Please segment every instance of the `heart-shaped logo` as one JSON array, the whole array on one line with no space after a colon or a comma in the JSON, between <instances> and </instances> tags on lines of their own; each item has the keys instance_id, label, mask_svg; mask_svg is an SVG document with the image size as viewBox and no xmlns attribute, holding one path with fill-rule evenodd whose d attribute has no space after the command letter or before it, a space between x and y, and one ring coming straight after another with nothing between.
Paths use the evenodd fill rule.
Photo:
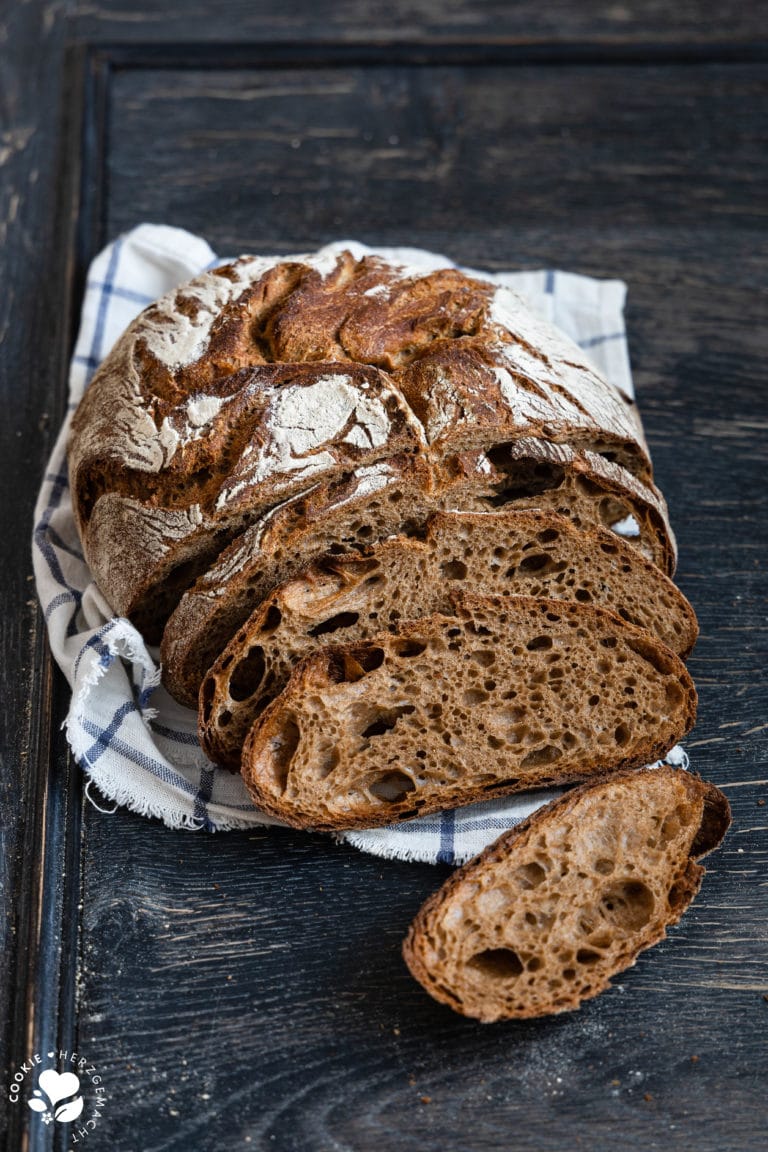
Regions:
<instances>
[{"instance_id":1,"label":"heart-shaped logo","mask_svg":"<svg viewBox=\"0 0 768 1152\"><path fill-rule=\"evenodd\" d=\"M26 1098L26 1103L31 1112L37 1114L43 1125L72 1123L84 1113L86 1105L83 1084L88 1089L88 1081L94 1087L93 1100L93 1111L88 1121L89 1130L97 1123L101 1115L100 1110L105 1101L104 1090L100 1085L101 1077L96 1075L95 1067L85 1068L87 1061L81 1058L78 1064L79 1069L86 1068L83 1078L71 1071L60 1072L53 1068L45 1068L37 1075L37 1083ZM24 1085L24 1078L31 1072L37 1072L35 1065L41 1063L40 1055L35 1053L14 1077L10 1094L11 1103L19 1103ZM61 1053L65 1060L69 1054ZM77 1059L73 1053L72 1064Z\"/></svg>"},{"instance_id":2,"label":"heart-shaped logo","mask_svg":"<svg viewBox=\"0 0 768 1152\"><path fill-rule=\"evenodd\" d=\"M68 1072L60 1073L53 1069L48 1069L40 1074L38 1082L40 1087L46 1094L54 1106L61 1100L74 1095L80 1088L79 1078L74 1073Z\"/></svg>"}]
</instances>

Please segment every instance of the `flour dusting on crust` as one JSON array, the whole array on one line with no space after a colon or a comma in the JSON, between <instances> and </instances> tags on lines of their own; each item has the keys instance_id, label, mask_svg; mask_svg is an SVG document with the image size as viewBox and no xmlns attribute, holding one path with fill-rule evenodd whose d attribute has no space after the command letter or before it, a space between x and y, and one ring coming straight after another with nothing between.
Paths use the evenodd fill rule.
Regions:
<instances>
[{"instance_id":1,"label":"flour dusting on crust","mask_svg":"<svg viewBox=\"0 0 768 1152\"><path fill-rule=\"evenodd\" d=\"M379 490L385 489L391 481L396 478L396 474L386 462L380 462L374 465L358 469L354 474L355 484L352 490L342 497L335 501L335 507L339 508L356 500L370 495Z\"/></svg>"},{"instance_id":2,"label":"flour dusting on crust","mask_svg":"<svg viewBox=\"0 0 768 1152\"><path fill-rule=\"evenodd\" d=\"M331 244L311 254L247 256L204 273L149 306L133 323L99 369L73 422L70 462L78 517L90 553L109 546L102 589L138 618L162 616L153 606L169 577L192 560L206 562L212 546L244 532L243 522L279 527L282 521L264 520L266 511L327 481L333 483L334 505L354 503L393 482L384 461L409 453L437 483L453 458L466 460L468 486L493 479L487 453L497 443L521 444L521 436L574 444L587 465L590 447L627 467L612 478L612 489L634 491L632 474L651 480L641 426L634 406L596 372L576 346L532 313L516 293L473 272L468 280L443 257L404 248L372 252L361 244ZM240 559L231 547L222 557L227 573L212 571L222 584L231 581ZM669 536L663 502L656 508L661 533ZM129 548L142 551L141 564L129 564ZM130 542L126 531L127 503L131 506Z\"/></svg>"},{"instance_id":3,"label":"flour dusting on crust","mask_svg":"<svg viewBox=\"0 0 768 1152\"><path fill-rule=\"evenodd\" d=\"M185 286L162 297L143 314L141 329L141 337L157 360L172 370L187 366L200 359L207 347L212 327L222 309L231 303L266 273L282 261L281 257L247 257L227 266L226 270L212 270L192 280ZM192 316L180 311L180 306L193 309Z\"/></svg>"},{"instance_id":4,"label":"flour dusting on crust","mask_svg":"<svg viewBox=\"0 0 768 1152\"><path fill-rule=\"evenodd\" d=\"M266 417L264 443L252 447L241 459L245 469L234 484L222 490L215 506L221 508L249 487L271 477L301 473L307 477L332 468L337 458L328 447L340 441L369 450L385 446L390 432L391 422L381 397L367 393L367 381L360 386L347 374L327 374L307 385L287 385L278 390Z\"/></svg>"},{"instance_id":5,"label":"flour dusting on crust","mask_svg":"<svg viewBox=\"0 0 768 1152\"><path fill-rule=\"evenodd\" d=\"M199 394L192 397L187 401L186 408L188 422L193 427L198 428L210 422L219 412L221 408L229 398L209 395Z\"/></svg>"},{"instance_id":6,"label":"flour dusting on crust","mask_svg":"<svg viewBox=\"0 0 768 1152\"><path fill-rule=\"evenodd\" d=\"M599 375L578 346L556 328L537 317L521 297L506 286L499 286L494 293L489 313L489 321L515 338L500 344L498 348L513 376L519 376L524 387L515 386L502 390L510 403L522 403L534 413L541 406L540 417L554 418L563 423L584 423L585 416L598 427L612 428L620 435L642 443L642 431L634 406L621 391ZM525 390L525 380L546 393L546 401L537 404L531 392Z\"/></svg>"}]
</instances>

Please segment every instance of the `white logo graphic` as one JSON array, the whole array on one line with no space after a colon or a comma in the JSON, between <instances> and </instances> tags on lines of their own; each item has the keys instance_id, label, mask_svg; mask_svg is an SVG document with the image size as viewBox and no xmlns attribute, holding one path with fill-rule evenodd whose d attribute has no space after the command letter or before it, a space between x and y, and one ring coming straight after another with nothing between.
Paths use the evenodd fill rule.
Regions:
<instances>
[{"instance_id":1,"label":"white logo graphic","mask_svg":"<svg viewBox=\"0 0 768 1152\"><path fill-rule=\"evenodd\" d=\"M38 1082L39 1087L34 1090L32 1098L28 1100L28 1105L33 1111L43 1113L42 1122L48 1124L53 1120L64 1122L71 1121L79 1117L83 1109L84 1101L82 1096L78 1094L75 1099L67 1099L79 1093L80 1083L78 1076L71 1072L59 1073L53 1069L47 1069L40 1074ZM48 1104L43 1098L43 1092L48 1100Z\"/></svg>"},{"instance_id":2,"label":"white logo graphic","mask_svg":"<svg viewBox=\"0 0 768 1152\"><path fill-rule=\"evenodd\" d=\"M77 1053L61 1050L46 1053L49 1060L68 1070L59 1071L56 1067L45 1067L40 1053L36 1052L16 1068L9 1085L8 1098L13 1105L25 1099L29 1109L47 1126L53 1123L72 1124L71 1143L78 1146L94 1131L101 1120L107 1097L98 1068ZM37 1085L26 1095L32 1076L38 1072Z\"/></svg>"}]
</instances>

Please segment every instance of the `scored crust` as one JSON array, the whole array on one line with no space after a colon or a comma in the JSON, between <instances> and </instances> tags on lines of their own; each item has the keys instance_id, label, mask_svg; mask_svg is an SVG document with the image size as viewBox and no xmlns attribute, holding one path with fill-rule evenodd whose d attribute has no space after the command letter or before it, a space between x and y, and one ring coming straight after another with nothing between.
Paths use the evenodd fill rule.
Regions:
<instances>
[{"instance_id":1,"label":"scored crust","mask_svg":"<svg viewBox=\"0 0 768 1152\"><path fill-rule=\"evenodd\" d=\"M684 659L693 647L698 630L694 612L683 595L659 569L616 535L599 528L576 528L570 520L549 511L502 511L490 513L435 512L429 519L424 541L401 535L384 541L363 555L327 556L269 594L223 650L214 644L219 653L201 685L199 731L202 748L214 763L239 768L242 746L253 720L284 687L294 665L322 644L358 643L399 622L435 613L452 614L451 591L471 588L474 593L542 596L597 604L654 633Z\"/></svg>"},{"instance_id":2,"label":"scored crust","mask_svg":"<svg viewBox=\"0 0 768 1152\"><path fill-rule=\"evenodd\" d=\"M623 767L640 766L662 757L694 724L697 694L683 662L650 634L595 606L529 597L456 595L457 617L436 615L413 621L361 643L328 646L297 664L284 690L254 723L243 749L242 776L257 807L295 827L321 831L381 826L440 810L519 791L596 776Z\"/></svg>"},{"instance_id":3,"label":"scored crust","mask_svg":"<svg viewBox=\"0 0 768 1152\"><path fill-rule=\"evenodd\" d=\"M571 445L578 452L592 451L650 484L651 467L635 402L601 378L576 345L533 315L512 291L450 269L428 272L391 263L380 257L327 253L283 259L246 257L206 273L154 303L135 320L99 368L73 418L69 454L74 510L87 560L115 611L131 615L165 586L178 591L189 585L240 532L268 509L319 482L402 452L416 452L434 461L465 451L485 451L501 441L529 437Z\"/></svg>"},{"instance_id":4,"label":"scored crust","mask_svg":"<svg viewBox=\"0 0 768 1152\"><path fill-rule=\"evenodd\" d=\"M402 946L408 969L431 996L460 1013L487 1022L570 1011L608 987L612 976L634 964L639 953L665 937L667 927L677 922L699 889L705 869L694 862L718 846L730 825L730 808L722 792L691 773L665 767L612 774L603 781L584 783L534 813L454 873L421 907Z\"/></svg>"}]
</instances>

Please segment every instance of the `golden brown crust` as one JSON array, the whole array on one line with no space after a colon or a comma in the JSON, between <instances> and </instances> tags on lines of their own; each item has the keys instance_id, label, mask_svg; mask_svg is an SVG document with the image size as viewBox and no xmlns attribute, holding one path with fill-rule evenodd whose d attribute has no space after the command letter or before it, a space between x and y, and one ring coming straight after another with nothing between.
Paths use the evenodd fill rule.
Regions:
<instances>
[{"instance_id":1,"label":"golden brown crust","mask_svg":"<svg viewBox=\"0 0 768 1152\"><path fill-rule=\"evenodd\" d=\"M403 943L403 957L413 976L432 997L459 1012L486 1021L508 1018L528 1018L577 1008L581 1002L610 987L610 976L634 964L637 954L665 937L667 926L677 923L699 889L705 871L695 861L718 847L730 824L730 807L722 792L696 775L668 767L611 773L605 780L585 782L541 808L486 848L481 854L461 867L426 901L415 918ZM650 779L656 785L669 784L691 807L681 804L676 811L699 814L687 837L687 847L679 853L667 880L668 902L662 913L640 925L631 925L636 929L607 965L607 969L592 975L588 990L567 992L551 991L549 1003L532 999L526 1005L524 989L513 1011L499 1004L497 990L490 981L485 997L468 1005L456 986L449 987L428 943L435 937L443 912L464 885L473 885L496 865L511 869L522 847L529 845L546 829L562 828L573 814L575 827L574 840L562 848L563 856L578 858L588 844L589 832L579 811L584 801L603 801L601 819L603 828L610 823L610 792L627 786L645 804L644 792ZM634 874L639 874L639 858L629 862ZM619 803L627 804L625 789ZM594 963L594 952L587 963Z\"/></svg>"}]
</instances>

